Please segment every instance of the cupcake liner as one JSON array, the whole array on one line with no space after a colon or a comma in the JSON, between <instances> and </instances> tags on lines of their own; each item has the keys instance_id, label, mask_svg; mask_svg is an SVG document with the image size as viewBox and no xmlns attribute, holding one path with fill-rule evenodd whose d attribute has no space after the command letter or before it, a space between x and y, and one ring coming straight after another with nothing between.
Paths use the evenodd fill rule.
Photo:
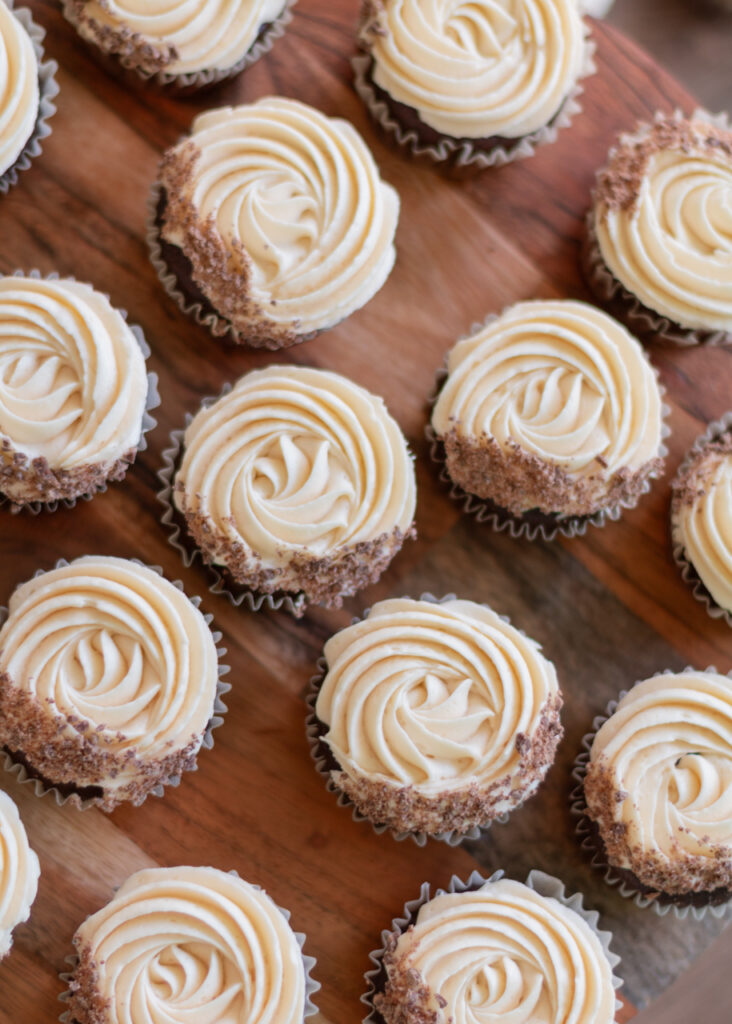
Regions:
<instances>
[{"instance_id":1,"label":"cupcake liner","mask_svg":"<svg viewBox=\"0 0 732 1024\"><path fill-rule=\"evenodd\" d=\"M500 167L517 160L531 157L539 146L555 142L560 130L569 126L582 109L580 97L584 90L583 80L596 72L594 57L596 47L588 25L585 21L584 30L584 50L583 65L577 80L549 124L525 136L512 140L503 140L487 151L478 149L470 139L443 137L436 143L421 142L417 129L403 127L395 118L387 102L380 98L371 80L373 58L369 52L358 52L351 60L354 77L354 87L372 117L391 140L417 158L426 158L438 164L448 163L455 168L478 171L493 167Z\"/></svg>"},{"instance_id":2,"label":"cupcake liner","mask_svg":"<svg viewBox=\"0 0 732 1024\"><path fill-rule=\"evenodd\" d=\"M211 89L220 84L239 75L271 50L276 40L282 37L293 16L293 8L298 0L287 0L281 14L273 21L262 27L257 38L245 55L235 64L226 69L214 69L176 74L163 70L155 72L146 71L136 66L134 59L128 55L108 53L92 40L86 39L79 31L79 24L73 12L70 0L62 0L63 15L74 28L92 53L97 62L114 76L129 84L137 86L152 86L179 97L183 97Z\"/></svg>"},{"instance_id":3,"label":"cupcake liner","mask_svg":"<svg viewBox=\"0 0 732 1024\"><path fill-rule=\"evenodd\" d=\"M290 595L283 592L272 594L257 593L236 582L223 567L218 567L207 562L188 530L185 518L176 507L173 501L173 495L175 476L183 449L185 432L194 418L194 414L186 412L185 427L171 431L169 446L162 453L163 463L157 474L161 487L156 496L158 501L165 508L160 520L166 530L168 542L179 554L186 568L190 568L196 560L200 561L213 581L209 586L209 591L216 596L225 596L236 607L244 606L254 613L264 609L272 611L285 610L298 619L304 614L307 604L304 594ZM231 384L226 384L219 395L203 398L198 411L208 408L231 391Z\"/></svg>"},{"instance_id":4,"label":"cupcake liner","mask_svg":"<svg viewBox=\"0 0 732 1024\"><path fill-rule=\"evenodd\" d=\"M42 797L52 794L58 807L70 803L82 812L97 805L97 797L83 798L76 792L63 792L56 786L29 774L24 764L14 760L12 755L4 748L0 747L1 766L4 771L14 775L18 784L32 784L35 796ZM228 708L222 699L233 687L223 679L230 671L230 667L220 660L227 654L227 648L218 646L223 638L219 630L211 630L218 658L216 691L212 715L206 727L200 750L211 750L214 745L213 731L221 726ZM150 791L142 801L134 806L141 806L150 795L162 798L166 786L175 788L181 783L181 774L170 777ZM190 596L186 594L183 583L179 580L169 581L185 595L194 607L200 608L201 596ZM136 564L149 569L164 577L162 567L147 564L137 559L130 559ZM8 617L9 612L7 606L0 606L0 630ZM54 564L53 569L65 567L71 563L62 557ZM213 615L207 612L203 617L209 629L213 621ZM40 569L34 573L33 579L43 575L46 570ZM65 788L71 784L62 784Z\"/></svg>"},{"instance_id":5,"label":"cupcake liner","mask_svg":"<svg viewBox=\"0 0 732 1024\"><path fill-rule=\"evenodd\" d=\"M370 952L369 958L375 966L364 974L368 989L360 1001L370 1010L361 1024L383 1024L384 1019L373 1005L373 997L384 990L387 976L383 961L388 941L393 933L403 934L415 921L420 907L432 898L448 893L459 893L478 890L486 883L497 882L505 876L504 870L498 870L486 878L476 869L464 883L458 876L453 875L446 889L438 888L432 897L429 882L423 882L419 896L405 903L402 914L392 920L391 928L382 930L380 947ZM539 870L532 870L526 878L526 885L540 895L553 898L580 915L598 936L612 970L612 983L617 992L622 987L623 981L615 972L621 958L611 950L612 933L599 927L599 914L584 907L582 893L567 895L564 882ZM624 1005L616 998L616 1012Z\"/></svg>"},{"instance_id":6,"label":"cupcake liner","mask_svg":"<svg viewBox=\"0 0 732 1024\"><path fill-rule=\"evenodd\" d=\"M0 177L0 195L7 194L10 188L17 184L19 173L29 168L33 160L42 153L41 141L50 135L52 130L48 123L57 110L53 101L60 91L55 76L59 66L55 60L44 60L45 53L43 43L46 33L44 29L33 21L32 14L28 8L16 8L13 0L5 0L6 4L29 35L38 61L39 77L39 106L37 118L32 132L15 162Z\"/></svg>"},{"instance_id":7,"label":"cupcake liner","mask_svg":"<svg viewBox=\"0 0 732 1024\"><path fill-rule=\"evenodd\" d=\"M586 216L585 233L581 250L581 267L584 278L597 299L631 330L635 335L646 339L650 337L674 347L715 346L732 344L732 332L715 329L697 329L687 328L648 307L616 278L606 264L601 251L595 228L595 193L593 189L591 207ZM713 115L699 107L689 119L703 120L725 130L730 130L729 117L725 114ZM611 163L620 145L633 139L649 127L649 123L640 123L633 132L623 134L616 145L612 147L602 168L597 172L599 176L607 165ZM673 115L676 120L688 120L678 108ZM658 112L655 117L655 122L668 116Z\"/></svg>"},{"instance_id":8,"label":"cupcake liner","mask_svg":"<svg viewBox=\"0 0 732 1024\"><path fill-rule=\"evenodd\" d=\"M672 553L674 561L680 570L683 580L691 587L694 598L705 605L708 615L714 619L723 619L732 628L732 612L718 605L702 581L692 563L688 560L683 544L676 539L673 520L673 512L671 512ZM717 439L724 433L732 429L732 410L718 420L710 424L704 434L697 438L682 462L672 483L672 487L689 466L694 457L704 449L707 444Z\"/></svg>"},{"instance_id":9,"label":"cupcake liner","mask_svg":"<svg viewBox=\"0 0 732 1024\"><path fill-rule=\"evenodd\" d=\"M95 490L72 499L62 499L46 502L36 501L19 504L0 491L0 509L8 505L11 514L17 514L21 512L37 515L42 512L55 513L60 506L69 509L74 507L78 501L90 501L98 494L107 492L108 482L106 482ZM147 449L147 441L146 434L155 428L157 421L150 413L161 405L158 387L158 374L149 370L147 374L147 394L140 435L131 467L137 459L137 455ZM38 280L78 280L72 275L60 275L57 271L45 275L35 268L27 272L18 269L11 275L0 276L26 277ZM151 351L141 327L136 324L128 324L139 346L146 361L151 357ZM123 318L127 323L127 311L117 307L113 307ZM107 300L111 302L110 296L106 293L100 292Z\"/></svg>"},{"instance_id":10,"label":"cupcake liner","mask_svg":"<svg viewBox=\"0 0 732 1024\"><path fill-rule=\"evenodd\" d=\"M582 749L574 761L572 777L577 784L570 793L571 814L579 820L574 832L580 840L580 847L589 856L592 867L603 873L604 881L623 897L632 900L638 908L644 909L650 906L661 917L671 912L678 920L683 920L690 914L696 920L701 920L708 914L718 918L724 917L730 903L696 906L691 903L684 905L674 902L662 894L655 896L647 895L631 883L627 876L608 863L605 847L598 830L590 816L585 797L584 784L588 769L592 745L597 733L616 711L620 701L631 691L622 689L618 697L609 701L605 711L593 719L592 730L583 736L581 743ZM710 666L704 671L717 672L716 667ZM696 671L688 666L682 671ZM668 668L663 674L674 674Z\"/></svg>"}]
</instances>

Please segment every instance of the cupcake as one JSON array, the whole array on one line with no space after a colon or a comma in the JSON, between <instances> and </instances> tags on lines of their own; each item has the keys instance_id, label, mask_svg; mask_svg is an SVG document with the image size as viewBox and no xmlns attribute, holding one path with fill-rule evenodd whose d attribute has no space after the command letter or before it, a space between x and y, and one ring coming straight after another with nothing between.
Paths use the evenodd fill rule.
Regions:
<instances>
[{"instance_id":1,"label":"cupcake","mask_svg":"<svg viewBox=\"0 0 732 1024\"><path fill-rule=\"evenodd\" d=\"M166 289L182 309L218 336L226 335L234 342L273 349L292 345L333 326L367 303L385 283L395 261L394 239L399 211L397 191L383 182L368 147L352 125L292 99L269 97L247 105L217 109L200 115L193 122L191 134L165 153L153 193L149 239L152 260Z\"/></svg>"},{"instance_id":2,"label":"cupcake","mask_svg":"<svg viewBox=\"0 0 732 1024\"><path fill-rule=\"evenodd\" d=\"M74 499L104 489L107 482L123 478L141 443L143 431L153 424L145 410L157 403L154 377L148 378L145 361L147 349L139 329L132 329L104 295L73 279L9 276L0 278L0 491L17 506Z\"/></svg>"},{"instance_id":3,"label":"cupcake","mask_svg":"<svg viewBox=\"0 0 732 1024\"><path fill-rule=\"evenodd\" d=\"M27 835L14 802L5 792L0 790L0 960L9 954L12 944L12 932L17 925L27 920L37 892L40 869L38 858L29 845Z\"/></svg>"},{"instance_id":4,"label":"cupcake","mask_svg":"<svg viewBox=\"0 0 732 1024\"><path fill-rule=\"evenodd\" d=\"M414 529L416 486L414 469L404 436L380 399L338 374L300 366L273 366L244 375L228 393L198 412L185 431L183 449L175 475L172 500L206 562L222 570L229 582L260 594L301 593L308 602L338 608L344 599L377 580Z\"/></svg>"},{"instance_id":5,"label":"cupcake","mask_svg":"<svg viewBox=\"0 0 732 1024\"><path fill-rule=\"evenodd\" d=\"M428 886L423 887L423 899L407 905L405 917L387 937L384 952L371 957L382 968L370 976L377 991L369 1000L375 1009L366 1021L382 1021L386 1024L435 1024L479 1020L508 1024L567 1024L612 1024L616 1017L615 987L621 984L612 972L619 959L609 949L610 934L597 928L597 914L584 910L581 896L566 897L561 881L538 872L531 872L526 885L503 877L501 871L486 882L475 873L466 886L454 878L447 892L440 890L430 899Z\"/></svg>"},{"instance_id":6,"label":"cupcake","mask_svg":"<svg viewBox=\"0 0 732 1024\"><path fill-rule=\"evenodd\" d=\"M13 763L23 765L28 775L79 805L95 805L109 812L124 801L138 805L165 783L176 783L183 771L195 770L198 753L214 714L218 673L216 645L205 618L184 593L153 570L122 558L89 555L41 574L18 587L10 598L8 619L0 631L0 741Z\"/></svg>"},{"instance_id":7,"label":"cupcake","mask_svg":"<svg viewBox=\"0 0 732 1024\"><path fill-rule=\"evenodd\" d=\"M633 686L593 737L584 783L586 809L593 826L593 840L599 855L596 862L608 868L607 881L621 885L625 895L637 895L660 905L703 906L725 902L732 893L732 679L714 672L688 669L683 672L659 674Z\"/></svg>"},{"instance_id":8,"label":"cupcake","mask_svg":"<svg viewBox=\"0 0 732 1024\"><path fill-rule=\"evenodd\" d=\"M673 115L658 115L653 123L639 126L633 134L621 136L616 148L611 151L607 167L598 175L583 256L586 276L596 295L639 334L655 335L679 344L719 343L732 341L732 229L729 212L732 195L732 134L723 118L714 119L700 111L687 121L679 112Z\"/></svg>"},{"instance_id":9,"label":"cupcake","mask_svg":"<svg viewBox=\"0 0 732 1024\"><path fill-rule=\"evenodd\" d=\"M546 538L560 530L570 535L580 531L588 520L600 525L608 515L616 519L621 507L634 506L663 467L663 403L656 376L640 344L622 326L592 306L566 299L518 303L454 346L447 357L447 376L433 408L432 425L450 480L465 493L487 501L480 514L490 509L499 528L509 522L515 532L538 527Z\"/></svg>"},{"instance_id":10,"label":"cupcake","mask_svg":"<svg viewBox=\"0 0 732 1024\"><path fill-rule=\"evenodd\" d=\"M122 67L136 72L143 80L154 76L160 85L176 84L186 89L210 85L239 73L270 49L276 37L282 35L295 0L197 0L185 3L162 0L145 0L144 4L132 0L63 0L64 14L85 41L98 48L101 53L117 59Z\"/></svg>"},{"instance_id":11,"label":"cupcake","mask_svg":"<svg viewBox=\"0 0 732 1024\"><path fill-rule=\"evenodd\" d=\"M495 166L531 154L539 143L551 141L577 110L578 79L593 70L590 47L578 0L520 0L511 4L482 0L465 6L446 0L363 0L359 40L363 54L355 59L356 88L377 122L415 155L426 155L437 161L451 160L458 165Z\"/></svg>"},{"instance_id":12,"label":"cupcake","mask_svg":"<svg viewBox=\"0 0 732 1024\"><path fill-rule=\"evenodd\" d=\"M397 833L420 833L444 838L446 833L461 835L504 817L536 792L552 762L562 733L559 716L562 700L553 664L542 655L539 646L486 606L454 598L439 602L401 598L375 603L365 619L335 634L324 647L327 671L317 694L312 738L336 789L347 796L362 816Z\"/></svg>"},{"instance_id":13,"label":"cupcake","mask_svg":"<svg viewBox=\"0 0 732 1024\"><path fill-rule=\"evenodd\" d=\"M265 892L233 875L210 867L172 867L141 870L128 878L107 905L91 916L77 929L73 940L79 959L71 980L66 1019L72 1024L140 1024L144 1021L247 1022L254 1024L299 1024L316 1011L308 997L318 987L307 975L314 961L302 953L303 936L296 934L288 924L289 913L280 909Z\"/></svg>"}]
</instances>

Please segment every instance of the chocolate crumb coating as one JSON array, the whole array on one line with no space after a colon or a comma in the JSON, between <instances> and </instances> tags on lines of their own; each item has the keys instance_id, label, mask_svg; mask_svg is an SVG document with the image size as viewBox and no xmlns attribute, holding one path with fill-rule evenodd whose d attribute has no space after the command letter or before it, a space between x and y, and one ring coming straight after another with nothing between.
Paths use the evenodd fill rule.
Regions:
<instances>
[{"instance_id":1,"label":"chocolate crumb coating","mask_svg":"<svg viewBox=\"0 0 732 1024\"><path fill-rule=\"evenodd\" d=\"M99 967L88 948L82 945L77 948L78 962L69 985L71 996L68 1002L69 1021L73 1024L109 1024L110 1016L110 1001L99 992Z\"/></svg>"},{"instance_id":2,"label":"chocolate crumb coating","mask_svg":"<svg viewBox=\"0 0 732 1024\"><path fill-rule=\"evenodd\" d=\"M133 66L148 74L154 74L165 69L179 57L176 47L167 45L156 46L139 33L122 24L118 28L102 24L89 14L87 0L64 0L65 17L78 29L83 28L85 35L92 41L106 54L113 54ZM100 0L103 7L106 0Z\"/></svg>"},{"instance_id":3,"label":"chocolate crumb coating","mask_svg":"<svg viewBox=\"0 0 732 1024\"><path fill-rule=\"evenodd\" d=\"M672 484L672 515L687 506L692 506L698 499L706 494L710 477L716 470L719 460L732 454L732 427L718 437L706 442L698 449L681 469Z\"/></svg>"}]
</instances>

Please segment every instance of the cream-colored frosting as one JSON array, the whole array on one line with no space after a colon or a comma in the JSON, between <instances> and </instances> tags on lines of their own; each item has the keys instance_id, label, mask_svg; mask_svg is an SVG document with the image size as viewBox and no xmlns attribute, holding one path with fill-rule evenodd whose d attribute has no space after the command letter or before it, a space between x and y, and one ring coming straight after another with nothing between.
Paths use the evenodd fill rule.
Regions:
<instances>
[{"instance_id":1,"label":"cream-colored frosting","mask_svg":"<svg viewBox=\"0 0 732 1024\"><path fill-rule=\"evenodd\" d=\"M32 133L38 116L39 102L38 61L29 35L4 2L0 2L0 175L14 164Z\"/></svg>"},{"instance_id":2,"label":"cream-colored frosting","mask_svg":"<svg viewBox=\"0 0 732 1024\"><path fill-rule=\"evenodd\" d=\"M386 281L395 261L394 237L399 213L399 197L393 188L382 181L372 155L361 136L348 121L328 117L312 107L288 98L270 97L249 105L216 109L200 115L194 120L190 140L199 152L186 193L202 222L212 217L215 230L231 252L229 271L242 273L242 285L257 307L254 316L303 334L332 326L368 302ZM166 227L165 239L184 246L185 238ZM206 293L206 281L197 282ZM246 331L246 322L234 325Z\"/></svg>"},{"instance_id":3,"label":"cream-colored frosting","mask_svg":"<svg viewBox=\"0 0 732 1024\"><path fill-rule=\"evenodd\" d=\"M72 471L95 464L112 464L139 445L148 388L145 358L131 328L103 295L82 282L8 276L0 278L0 439L7 438L13 449L31 459L44 458L52 469ZM23 481L4 478L0 487L12 496L22 497Z\"/></svg>"},{"instance_id":4,"label":"cream-colored frosting","mask_svg":"<svg viewBox=\"0 0 732 1024\"><path fill-rule=\"evenodd\" d=\"M514 138L530 134L551 122L581 74L585 58L584 29L578 0L474 0L470 4L451 0L377 0L361 34L374 59L373 81L396 100L417 110L424 124L450 137L485 138L494 136Z\"/></svg>"},{"instance_id":5,"label":"cream-colored frosting","mask_svg":"<svg viewBox=\"0 0 732 1024\"><path fill-rule=\"evenodd\" d=\"M415 926L399 938L394 956L406 958L399 963L399 971L416 970L429 990L428 1010L433 1011L436 1024L579 1024L611 1024L615 1017L615 999L611 966L598 936L579 914L552 897L542 896L524 884L502 878L471 892L438 895L420 908Z\"/></svg>"},{"instance_id":6,"label":"cream-colored frosting","mask_svg":"<svg viewBox=\"0 0 732 1024\"><path fill-rule=\"evenodd\" d=\"M360 776L399 787L412 786L428 796L477 784L483 789L500 783L506 790L506 807L498 807L497 813L510 809L514 789L526 795L527 780L520 776L521 753L515 740L520 733L530 741L536 735L548 706L558 700L559 692L555 668L542 654L539 646L490 609L470 601L454 600L439 604L408 599L392 599L374 604L366 619L335 634L324 647L328 670L318 696L315 713L329 728L325 737L342 769L357 780ZM537 776L528 781L535 789L548 765L537 765Z\"/></svg>"},{"instance_id":7,"label":"cream-colored frosting","mask_svg":"<svg viewBox=\"0 0 732 1024\"><path fill-rule=\"evenodd\" d=\"M192 746L198 750L213 710L218 675L216 646L203 616L181 591L154 571L126 559L104 556L86 556L36 577L18 587L10 598L8 619L0 633L0 673L8 674L10 685L23 689L58 722L59 730L73 736L79 733L67 720L88 722L100 750L114 753L122 761L127 753L136 755L111 778L73 778L78 786L102 783L107 791L125 787L151 762Z\"/></svg>"},{"instance_id":8,"label":"cream-colored frosting","mask_svg":"<svg viewBox=\"0 0 732 1024\"><path fill-rule=\"evenodd\" d=\"M264 568L286 569L294 554L303 553L314 559L334 557L345 548L400 530L406 534L413 521L416 499L415 473L405 439L381 399L336 373L298 366L273 366L242 376L231 392L197 414L184 435L184 454L175 481L183 487L185 505L198 511L210 522L215 535L227 544L241 545L255 553ZM181 506L181 494L176 489L175 500ZM287 573L277 579L286 586ZM221 562L227 559L222 547Z\"/></svg>"},{"instance_id":9,"label":"cream-colored frosting","mask_svg":"<svg viewBox=\"0 0 732 1024\"><path fill-rule=\"evenodd\" d=\"M719 859L720 846L726 851L727 862L732 855L732 679L715 673L689 670L676 674L660 674L634 686L620 702L615 713L599 730L592 745L591 762L610 772L615 790L625 796L613 802L614 821L626 827L624 845L637 851L637 855L650 854L658 865L685 866L689 873L687 890L694 890L694 872L707 862L712 868ZM630 860L618 866L630 867ZM594 792L588 788L588 801ZM607 813L606 807L595 809Z\"/></svg>"},{"instance_id":10,"label":"cream-colored frosting","mask_svg":"<svg viewBox=\"0 0 732 1024\"><path fill-rule=\"evenodd\" d=\"M611 477L621 469L637 470L659 455L662 430L662 400L654 372L640 344L616 321L589 304L566 300L541 300L516 304L470 336L458 342L448 355L448 377L433 409L432 426L442 438L454 429L461 436L477 440L486 435L508 453L514 444L528 454L555 465L574 478Z\"/></svg>"},{"instance_id":11,"label":"cream-colored frosting","mask_svg":"<svg viewBox=\"0 0 732 1024\"><path fill-rule=\"evenodd\" d=\"M595 230L603 259L616 279L646 306L686 328L732 331L732 157L721 146L715 153L702 146L698 149L686 144L653 153L647 161L635 202L625 207L610 208L601 203L597 208Z\"/></svg>"},{"instance_id":12,"label":"cream-colored frosting","mask_svg":"<svg viewBox=\"0 0 732 1024\"><path fill-rule=\"evenodd\" d=\"M12 943L12 932L16 925L28 919L37 891L40 868L38 858L29 845L27 836L15 803L5 792L0 791L0 959L10 951Z\"/></svg>"},{"instance_id":13,"label":"cream-colored frosting","mask_svg":"<svg viewBox=\"0 0 732 1024\"><path fill-rule=\"evenodd\" d=\"M92 959L98 971L94 986L101 997L108 999L108 1024L253 1024L302 1024L305 1008L305 968L299 944L284 915L265 892L231 874L207 867L175 867L142 870L129 877L106 906L86 920L78 929L74 941L84 960Z\"/></svg>"}]
</instances>

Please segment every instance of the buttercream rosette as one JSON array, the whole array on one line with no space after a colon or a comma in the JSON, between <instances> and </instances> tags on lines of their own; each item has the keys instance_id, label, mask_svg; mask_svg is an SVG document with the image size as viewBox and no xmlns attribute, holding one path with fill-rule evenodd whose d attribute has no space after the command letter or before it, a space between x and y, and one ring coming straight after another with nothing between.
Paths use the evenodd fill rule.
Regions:
<instances>
[{"instance_id":1,"label":"buttercream rosette","mask_svg":"<svg viewBox=\"0 0 732 1024\"><path fill-rule=\"evenodd\" d=\"M38 858L30 846L27 835L15 803L8 794L0 790L0 961L9 954L12 946L12 933L16 926L28 919L37 892L40 869Z\"/></svg>"}]
</instances>

